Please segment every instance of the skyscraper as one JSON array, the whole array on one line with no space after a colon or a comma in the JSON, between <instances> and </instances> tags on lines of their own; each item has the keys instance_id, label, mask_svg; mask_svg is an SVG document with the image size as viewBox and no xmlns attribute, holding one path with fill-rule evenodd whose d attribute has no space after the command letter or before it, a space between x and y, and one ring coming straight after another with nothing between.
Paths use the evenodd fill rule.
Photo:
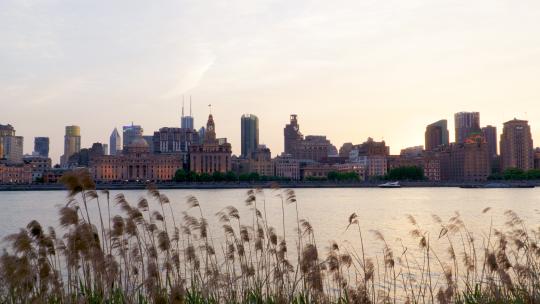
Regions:
<instances>
[{"instance_id":1,"label":"skyscraper","mask_svg":"<svg viewBox=\"0 0 540 304\"><path fill-rule=\"evenodd\" d=\"M303 140L303 136L299 130L299 126L296 114L290 114L290 123L285 126L284 131L284 154L294 154L294 150L295 144L299 141Z\"/></svg>"},{"instance_id":2,"label":"skyscraper","mask_svg":"<svg viewBox=\"0 0 540 304\"><path fill-rule=\"evenodd\" d=\"M516 168L524 170L529 170L534 168L534 161L533 142L529 125L526 120L519 120L514 118L514 119L504 123L503 131L501 135L500 143L501 163L501 168L503 171L510 168Z\"/></svg>"},{"instance_id":3,"label":"skyscraper","mask_svg":"<svg viewBox=\"0 0 540 304\"><path fill-rule=\"evenodd\" d=\"M5 139L6 137L15 136L15 129L10 125L9 124L5 125L0 124L0 159L5 158L6 151L6 147L5 147L7 139L6 141Z\"/></svg>"},{"instance_id":4,"label":"skyscraper","mask_svg":"<svg viewBox=\"0 0 540 304\"><path fill-rule=\"evenodd\" d=\"M80 152L81 148L81 142L80 127L73 125L71 126L66 126L65 130L64 147L64 154L61 158L61 166L66 167L67 166L69 159L73 154Z\"/></svg>"},{"instance_id":5,"label":"skyscraper","mask_svg":"<svg viewBox=\"0 0 540 304\"><path fill-rule=\"evenodd\" d=\"M34 152L35 152L40 156L48 157L49 155L49 138L47 137L35 137L34 142Z\"/></svg>"},{"instance_id":6,"label":"skyscraper","mask_svg":"<svg viewBox=\"0 0 540 304\"><path fill-rule=\"evenodd\" d=\"M466 138L473 134L481 132L480 125L480 116L479 112L458 112L460 113L455 113L454 117L455 121L455 143L464 143Z\"/></svg>"},{"instance_id":7,"label":"skyscraper","mask_svg":"<svg viewBox=\"0 0 540 304\"><path fill-rule=\"evenodd\" d=\"M184 102L183 100L182 107L181 126L182 127L180 128L193 130L194 128L194 119L192 115L192 109L191 96L190 99L190 107L189 116L185 116L184 113Z\"/></svg>"},{"instance_id":8,"label":"skyscraper","mask_svg":"<svg viewBox=\"0 0 540 304\"><path fill-rule=\"evenodd\" d=\"M132 122L132 125L123 127L123 147L125 147L131 144L131 142L135 139L143 136L143 130L141 126L139 125L134 125Z\"/></svg>"},{"instance_id":9,"label":"skyscraper","mask_svg":"<svg viewBox=\"0 0 540 304\"><path fill-rule=\"evenodd\" d=\"M24 140L22 136L4 136L3 139L3 148L4 158L10 163L21 163L23 160L23 142Z\"/></svg>"},{"instance_id":10,"label":"skyscraper","mask_svg":"<svg viewBox=\"0 0 540 304\"><path fill-rule=\"evenodd\" d=\"M241 118L241 156L245 158L252 158L252 153L256 151L259 144L259 121L256 115L250 114L244 114Z\"/></svg>"},{"instance_id":11,"label":"skyscraper","mask_svg":"<svg viewBox=\"0 0 540 304\"><path fill-rule=\"evenodd\" d=\"M449 145L449 134L447 126L447 120L440 120L431 124L426 127L425 136L425 148L427 151L431 151L438 147L442 145Z\"/></svg>"},{"instance_id":12,"label":"skyscraper","mask_svg":"<svg viewBox=\"0 0 540 304\"><path fill-rule=\"evenodd\" d=\"M119 133L116 127L112 132L110 136L110 155L115 155L119 154L122 149L121 135Z\"/></svg>"},{"instance_id":13,"label":"skyscraper","mask_svg":"<svg viewBox=\"0 0 540 304\"><path fill-rule=\"evenodd\" d=\"M497 134L496 127L494 126L489 125L487 126L482 128L482 133L487 143L489 156L491 160L495 159L497 156Z\"/></svg>"}]
</instances>

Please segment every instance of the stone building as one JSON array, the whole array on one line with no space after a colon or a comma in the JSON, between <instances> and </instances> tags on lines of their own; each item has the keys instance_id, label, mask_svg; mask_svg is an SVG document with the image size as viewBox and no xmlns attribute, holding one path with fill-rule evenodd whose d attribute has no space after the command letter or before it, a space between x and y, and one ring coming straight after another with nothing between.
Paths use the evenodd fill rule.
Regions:
<instances>
[{"instance_id":1,"label":"stone building","mask_svg":"<svg viewBox=\"0 0 540 304\"><path fill-rule=\"evenodd\" d=\"M43 156L39 155L28 155L23 157L23 162L26 164L30 165L32 169L32 180L35 181L42 178L45 171L50 170L52 165L51 159L48 157Z\"/></svg>"},{"instance_id":2,"label":"stone building","mask_svg":"<svg viewBox=\"0 0 540 304\"><path fill-rule=\"evenodd\" d=\"M152 154L146 141L140 136L137 138L133 138L130 143L123 150L121 154L117 155L102 155L90 158L90 169L96 182L119 181L154 181L156 182L172 180L177 170L183 167L181 158L176 155L168 155Z\"/></svg>"},{"instance_id":3,"label":"stone building","mask_svg":"<svg viewBox=\"0 0 540 304\"><path fill-rule=\"evenodd\" d=\"M251 173L257 173L261 176L274 176L274 165L272 161L270 149L263 145L259 145L255 151L251 153L251 156L248 160L248 171Z\"/></svg>"},{"instance_id":4,"label":"stone building","mask_svg":"<svg viewBox=\"0 0 540 304\"><path fill-rule=\"evenodd\" d=\"M32 167L28 164L10 164L3 162L0 165L0 184L28 184L32 183Z\"/></svg>"},{"instance_id":5,"label":"stone building","mask_svg":"<svg viewBox=\"0 0 540 304\"><path fill-rule=\"evenodd\" d=\"M425 136L425 150L429 151L433 150L442 145L449 145L449 134L447 126L447 120L440 120L431 124L426 127Z\"/></svg>"},{"instance_id":6,"label":"stone building","mask_svg":"<svg viewBox=\"0 0 540 304\"><path fill-rule=\"evenodd\" d=\"M220 172L225 173L231 170L231 145L226 142L220 142L216 137L214 120L212 115L210 114L206 125L204 143L189 146L190 170L197 173L206 173L211 174L215 172Z\"/></svg>"},{"instance_id":7,"label":"stone building","mask_svg":"<svg viewBox=\"0 0 540 304\"><path fill-rule=\"evenodd\" d=\"M168 128L160 128L159 131L154 132L153 139L153 153L158 154L168 154L177 155L182 159L185 170L189 168L189 147L195 144L199 144L199 134L195 129L181 128Z\"/></svg>"},{"instance_id":8,"label":"stone building","mask_svg":"<svg viewBox=\"0 0 540 304\"><path fill-rule=\"evenodd\" d=\"M337 155L337 150L325 136L313 135L309 135L304 138L304 135L300 132L297 115L293 114L290 117L290 123L285 126L284 131L284 154L290 154L293 158L301 160L307 160L320 161L325 158Z\"/></svg>"},{"instance_id":9,"label":"stone building","mask_svg":"<svg viewBox=\"0 0 540 304\"><path fill-rule=\"evenodd\" d=\"M455 124L454 122L455 128L455 142L458 144L464 143L469 136L477 133L481 133L480 124L480 112L458 112L460 113L455 113L454 118Z\"/></svg>"},{"instance_id":10,"label":"stone building","mask_svg":"<svg viewBox=\"0 0 540 304\"><path fill-rule=\"evenodd\" d=\"M274 158L273 163L274 161L275 176L288 179L295 180L300 180L300 164L299 160L292 157L292 155L284 153Z\"/></svg>"},{"instance_id":11,"label":"stone building","mask_svg":"<svg viewBox=\"0 0 540 304\"><path fill-rule=\"evenodd\" d=\"M482 134L470 135L462 144L451 144L445 147L438 153L441 169L441 180L454 181L485 181L491 173L491 164L489 155L488 146Z\"/></svg>"},{"instance_id":12,"label":"stone building","mask_svg":"<svg viewBox=\"0 0 540 304\"><path fill-rule=\"evenodd\" d=\"M534 159L533 142L530 127L526 120L513 119L504 123L503 131L501 135L500 144L501 166L501 170L503 171L510 168L516 168L524 170L531 170L534 166Z\"/></svg>"}]
</instances>

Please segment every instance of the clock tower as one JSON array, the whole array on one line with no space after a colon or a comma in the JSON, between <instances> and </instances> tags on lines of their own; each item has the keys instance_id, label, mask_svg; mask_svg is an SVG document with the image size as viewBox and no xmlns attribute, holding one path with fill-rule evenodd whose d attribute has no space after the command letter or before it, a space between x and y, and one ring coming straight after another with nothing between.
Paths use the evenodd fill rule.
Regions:
<instances>
[{"instance_id":1,"label":"clock tower","mask_svg":"<svg viewBox=\"0 0 540 304\"><path fill-rule=\"evenodd\" d=\"M205 142L210 143L212 143L216 141L215 125L212 114L210 114L207 122L205 136Z\"/></svg>"}]
</instances>

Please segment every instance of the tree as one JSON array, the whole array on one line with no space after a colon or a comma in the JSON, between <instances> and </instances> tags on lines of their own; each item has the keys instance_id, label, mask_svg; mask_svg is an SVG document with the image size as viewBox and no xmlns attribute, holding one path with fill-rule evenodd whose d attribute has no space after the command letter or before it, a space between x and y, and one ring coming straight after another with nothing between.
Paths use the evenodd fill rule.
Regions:
<instances>
[{"instance_id":1,"label":"tree","mask_svg":"<svg viewBox=\"0 0 540 304\"><path fill-rule=\"evenodd\" d=\"M183 169L178 169L175 173L175 175L173 179L173 181L178 182L184 182L188 180L188 172L187 172Z\"/></svg>"},{"instance_id":2,"label":"tree","mask_svg":"<svg viewBox=\"0 0 540 304\"><path fill-rule=\"evenodd\" d=\"M221 182L226 180L226 177L224 173L217 171L215 171L212 175L212 177L213 181L217 182Z\"/></svg>"},{"instance_id":3,"label":"tree","mask_svg":"<svg viewBox=\"0 0 540 304\"><path fill-rule=\"evenodd\" d=\"M226 180L231 182L234 181L238 181L238 176L232 171L230 171L225 174L225 178Z\"/></svg>"},{"instance_id":4,"label":"tree","mask_svg":"<svg viewBox=\"0 0 540 304\"><path fill-rule=\"evenodd\" d=\"M425 179L423 169L417 166L405 166L401 167L398 167L390 170L385 177L385 179L392 180L421 180Z\"/></svg>"}]
</instances>

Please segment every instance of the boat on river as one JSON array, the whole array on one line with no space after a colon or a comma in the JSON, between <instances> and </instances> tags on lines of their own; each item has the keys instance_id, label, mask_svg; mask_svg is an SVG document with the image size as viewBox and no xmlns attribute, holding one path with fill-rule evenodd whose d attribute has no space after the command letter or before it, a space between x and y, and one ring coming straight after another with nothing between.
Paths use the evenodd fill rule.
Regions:
<instances>
[{"instance_id":1,"label":"boat on river","mask_svg":"<svg viewBox=\"0 0 540 304\"><path fill-rule=\"evenodd\" d=\"M382 184L378 185L379 188L401 188L401 184L397 181L395 182L389 182Z\"/></svg>"}]
</instances>

